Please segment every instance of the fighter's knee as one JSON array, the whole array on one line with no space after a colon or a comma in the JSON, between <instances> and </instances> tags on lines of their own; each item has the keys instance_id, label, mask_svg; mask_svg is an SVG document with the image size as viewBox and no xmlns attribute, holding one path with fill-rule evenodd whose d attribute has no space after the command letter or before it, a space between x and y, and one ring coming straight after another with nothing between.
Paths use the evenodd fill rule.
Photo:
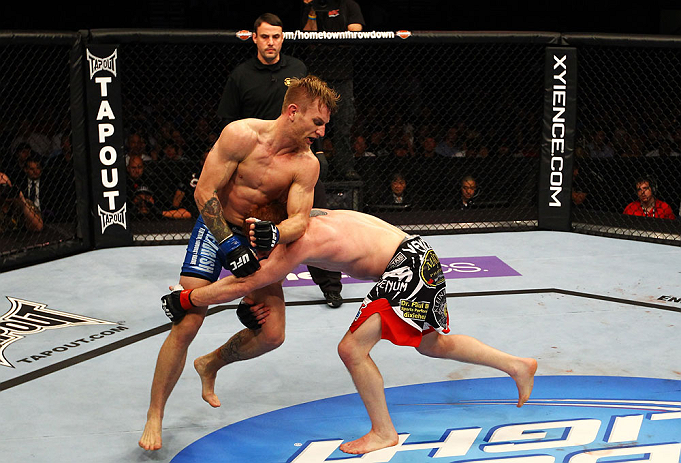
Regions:
<instances>
[{"instance_id":1,"label":"fighter's knee","mask_svg":"<svg viewBox=\"0 0 681 463\"><path fill-rule=\"evenodd\" d=\"M180 322L173 325L171 333L177 343L187 345L191 343L195 337L203 323L204 317L200 316L193 316L193 314L187 314Z\"/></svg>"},{"instance_id":2,"label":"fighter's knee","mask_svg":"<svg viewBox=\"0 0 681 463\"><path fill-rule=\"evenodd\" d=\"M354 363L356 354L356 349L353 348L353 343L346 337L339 343L337 348L338 354L342 361L346 365Z\"/></svg>"},{"instance_id":3,"label":"fighter's knee","mask_svg":"<svg viewBox=\"0 0 681 463\"><path fill-rule=\"evenodd\" d=\"M282 331L273 332L269 332L261 331L260 335L260 340L263 346L269 351L273 350L279 347L284 343L285 339L285 333Z\"/></svg>"}]
</instances>

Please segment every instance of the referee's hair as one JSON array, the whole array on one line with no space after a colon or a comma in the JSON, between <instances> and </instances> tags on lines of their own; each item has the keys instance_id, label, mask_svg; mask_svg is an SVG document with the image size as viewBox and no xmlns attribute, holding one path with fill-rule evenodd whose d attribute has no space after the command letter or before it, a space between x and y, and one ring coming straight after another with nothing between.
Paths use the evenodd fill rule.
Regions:
<instances>
[{"instance_id":1,"label":"referee's hair","mask_svg":"<svg viewBox=\"0 0 681 463\"><path fill-rule=\"evenodd\" d=\"M255 20L253 32L257 35L257 30L259 26L263 23L267 23L274 26L278 26L283 28L283 23L281 19L277 15L270 13L264 13Z\"/></svg>"}]
</instances>

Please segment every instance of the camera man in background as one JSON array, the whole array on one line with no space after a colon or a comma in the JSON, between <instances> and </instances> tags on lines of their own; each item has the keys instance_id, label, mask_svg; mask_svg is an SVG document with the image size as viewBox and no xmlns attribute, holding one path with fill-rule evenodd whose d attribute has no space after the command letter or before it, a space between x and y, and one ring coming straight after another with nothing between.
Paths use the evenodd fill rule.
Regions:
<instances>
[{"instance_id":1,"label":"camera man in background","mask_svg":"<svg viewBox=\"0 0 681 463\"><path fill-rule=\"evenodd\" d=\"M280 114L289 79L293 77L304 77L307 73L307 68L301 60L281 53L283 42L283 23L279 17L269 12L258 17L254 24L253 40L257 49L257 55L241 64L232 71L225 86L218 109L218 113L225 125L239 119L252 118L271 120L276 119ZM340 273L308 267L313 280L320 288L328 305L334 309L342 305ZM320 173L314 194L314 207L326 207L326 197L323 183L328 169L328 164L321 148L321 140L317 140L311 148L320 162Z\"/></svg>"},{"instance_id":2,"label":"camera man in background","mask_svg":"<svg viewBox=\"0 0 681 463\"><path fill-rule=\"evenodd\" d=\"M354 168L354 159L351 143L351 129L354 123L355 113L353 89L353 65L351 53L352 49L348 47L336 46L320 48L313 54L315 61L309 63L311 72L326 81L340 96L337 112L331 125L331 140L335 151L332 161L333 170L336 176L346 180L362 180ZM301 24L304 31L328 31L332 32L353 31L362 31L365 23L360 7L355 0L303 0L302 17Z\"/></svg>"},{"instance_id":3,"label":"camera man in background","mask_svg":"<svg viewBox=\"0 0 681 463\"><path fill-rule=\"evenodd\" d=\"M35 205L24 197L23 193L15 186L13 186L8 176L0 171L0 233L4 233L18 230L39 231L43 230L43 219L41 213Z\"/></svg>"}]
</instances>

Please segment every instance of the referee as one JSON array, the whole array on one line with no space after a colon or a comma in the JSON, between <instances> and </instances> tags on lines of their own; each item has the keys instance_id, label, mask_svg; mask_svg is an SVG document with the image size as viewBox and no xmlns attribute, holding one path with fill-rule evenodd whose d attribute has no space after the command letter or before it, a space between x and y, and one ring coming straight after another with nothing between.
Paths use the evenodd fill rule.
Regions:
<instances>
[{"instance_id":1,"label":"referee","mask_svg":"<svg viewBox=\"0 0 681 463\"><path fill-rule=\"evenodd\" d=\"M252 118L274 120L281 114L282 106L288 83L291 77L304 77L307 73L307 68L303 62L293 57L281 54L283 39L283 23L279 17L269 12L258 17L254 24L253 40L257 49L257 55L236 67L230 75L224 88L218 109L218 113L225 125L239 119ZM341 274L308 266L312 279L321 289L328 305L333 308L339 307L343 301L341 295ZM314 207L326 207L326 199L323 181L328 170L328 163L321 149L321 144L319 139L313 148L320 163L320 177L315 188Z\"/></svg>"}]
</instances>

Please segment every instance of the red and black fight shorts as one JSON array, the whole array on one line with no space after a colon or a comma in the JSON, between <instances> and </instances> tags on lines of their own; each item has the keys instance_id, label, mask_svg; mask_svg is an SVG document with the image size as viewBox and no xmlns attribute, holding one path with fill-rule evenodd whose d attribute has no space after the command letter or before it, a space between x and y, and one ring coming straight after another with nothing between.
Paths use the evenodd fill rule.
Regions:
<instances>
[{"instance_id":1,"label":"red and black fight shorts","mask_svg":"<svg viewBox=\"0 0 681 463\"><path fill-rule=\"evenodd\" d=\"M418 347L424 334L435 331L445 334L449 332L449 321L446 300L446 283L440 262L433 249L420 236L408 236L399 246L382 276L365 298L350 328L351 333L355 331L367 318L375 313L379 313L382 321L382 337L397 345Z\"/></svg>"}]
</instances>

